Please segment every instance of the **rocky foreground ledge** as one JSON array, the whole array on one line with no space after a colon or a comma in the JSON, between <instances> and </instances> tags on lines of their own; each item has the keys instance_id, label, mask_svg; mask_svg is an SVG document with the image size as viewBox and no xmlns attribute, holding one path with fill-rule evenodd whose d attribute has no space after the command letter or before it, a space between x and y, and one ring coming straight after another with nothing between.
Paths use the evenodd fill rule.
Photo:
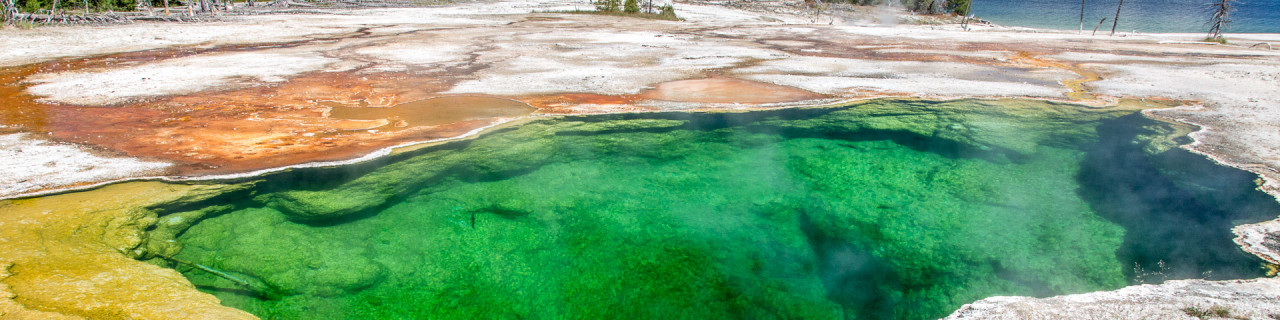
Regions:
<instances>
[{"instance_id":1,"label":"rocky foreground ledge","mask_svg":"<svg viewBox=\"0 0 1280 320\"><path fill-rule=\"evenodd\" d=\"M1045 99L1099 106L1120 104L1149 109L1147 116L1199 126L1188 149L1260 175L1263 190L1280 197L1280 52L1252 44L1280 42L1280 35L1227 35L1236 45L1191 44L1200 34L1126 34L1108 37L986 26L964 32L958 25L881 25L882 21L841 15L818 21L801 10L743 10L713 5L675 4L685 22L673 22L534 12L577 9L581 3L513 1L444 7L337 11L332 13L229 17L219 22L184 24L143 23L100 27L63 27L0 31L0 164L0 184L0 198L12 198L139 178L195 179L260 172L294 166L360 161L396 146L464 136L518 118L543 115L692 110L756 109L823 104L879 97ZM0 201L0 318L245 318L247 314L218 305L175 272L130 259L144 244L141 231L156 224L154 207L222 193L145 183L107 186L138 195L128 199L78 199L76 195ZM1225 308L1228 315L1272 319L1280 289L1275 279L1213 282L1190 280L1045 299L998 297L978 301L957 312L952 318L1193 318L1186 308ZM524 102L536 111L523 117L466 115L451 123L415 123L392 118L335 117L334 108L391 107L419 100L455 96L478 96ZM1280 255L1280 221L1237 227L1238 243L1274 264ZM74 281L49 270L83 275L93 281ZM742 92L760 92L750 99L734 100Z\"/></svg>"},{"instance_id":2,"label":"rocky foreground ledge","mask_svg":"<svg viewBox=\"0 0 1280 320\"><path fill-rule=\"evenodd\" d=\"M1262 278L1260 279L1223 281L1185 280L1169 281L1160 285L1140 285L1127 287L1120 290L1061 296L1041 299L1022 297L991 297L965 306L945 319L951 320L970 319L1207 319L1280 319L1280 278Z\"/></svg>"}]
</instances>

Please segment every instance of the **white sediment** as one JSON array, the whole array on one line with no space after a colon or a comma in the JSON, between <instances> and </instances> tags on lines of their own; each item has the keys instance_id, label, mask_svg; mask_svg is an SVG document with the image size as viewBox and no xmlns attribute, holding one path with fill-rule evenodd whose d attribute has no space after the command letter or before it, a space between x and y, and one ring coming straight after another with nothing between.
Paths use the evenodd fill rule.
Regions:
<instances>
[{"instance_id":1,"label":"white sediment","mask_svg":"<svg viewBox=\"0 0 1280 320\"><path fill-rule=\"evenodd\" d=\"M1233 240L1246 251L1254 254L1273 264L1280 265L1280 219L1257 223L1241 225L1234 227L1231 231L1238 236Z\"/></svg>"},{"instance_id":2,"label":"white sediment","mask_svg":"<svg viewBox=\"0 0 1280 320\"><path fill-rule=\"evenodd\" d=\"M446 93L477 93L507 95L524 95L574 92L616 95L637 93L659 83L696 77L702 72L710 69L730 67L751 59L776 59L789 57L786 53L715 39L673 35L655 32L598 32L568 33L552 31L516 35L494 44L496 49L479 53L478 61L489 64L489 68L476 73L474 79L460 82Z\"/></svg>"},{"instance_id":3,"label":"white sediment","mask_svg":"<svg viewBox=\"0 0 1280 320\"><path fill-rule=\"evenodd\" d=\"M255 52L200 55L131 66L101 70L90 70L38 75L27 80L34 83L27 91L43 98L41 100L80 105L104 105L124 102L136 98L185 94L216 88L252 85L256 83L284 81L288 76L319 69L338 60L324 57L314 52L285 52Z\"/></svg>"},{"instance_id":4,"label":"white sediment","mask_svg":"<svg viewBox=\"0 0 1280 320\"><path fill-rule=\"evenodd\" d=\"M0 134L0 163L4 163L0 168L0 195L14 195L52 188L81 184L88 182L120 179L161 174L171 165L165 162L147 161L125 157L108 157L100 156L77 145L53 142L32 137L27 133Z\"/></svg>"}]
</instances>

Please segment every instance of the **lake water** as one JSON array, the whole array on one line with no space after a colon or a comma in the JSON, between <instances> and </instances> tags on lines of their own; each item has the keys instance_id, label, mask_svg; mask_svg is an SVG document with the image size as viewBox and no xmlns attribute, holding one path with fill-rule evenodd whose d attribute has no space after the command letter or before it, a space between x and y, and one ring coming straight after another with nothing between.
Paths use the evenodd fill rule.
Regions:
<instances>
[{"instance_id":1,"label":"lake water","mask_svg":"<svg viewBox=\"0 0 1280 320\"><path fill-rule=\"evenodd\" d=\"M1233 245L1228 229L1234 224L1266 220L1280 209L1271 198L1253 189L1252 174L1220 166L1180 149L1151 149L1172 128L1129 111L1101 110L1040 101L921 101L879 100L843 107L731 113L678 113L589 116L541 120L478 137L353 166L296 170L265 176L253 191L226 196L175 217L206 216L177 239L185 246L178 257L260 283L257 293L201 270L177 266L198 288L265 319L722 319L726 318L869 319L935 319L971 301L995 295L1043 296L1120 288L1127 284L1179 278L1247 278L1260 276L1259 261Z\"/></svg>"},{"instance_id":2,"label":"lake water","mask_svg":"<svg viewBox=\"0 0 1280 320\"><path fill-rule=\"evenodd\" d=\"M1116 32L1135 31L1152 33L1161 32L1195 33L1208 32L1209 6L1214 0L1125 0ZM1078 30L1081 0L974 0L972 12L979 17L1004 25L1055 29ZM1280 33L1280 0L1242 0L1237 2L1236 10L1231 15L1233 22L1226 27L1228 33ZM1100 33L1104 31L1109 33L1119 0L1087 0L1085 7L1085 31L1092 30L1103 17L1108 19L1099 29Z\"/></svg>"}]
</instances>

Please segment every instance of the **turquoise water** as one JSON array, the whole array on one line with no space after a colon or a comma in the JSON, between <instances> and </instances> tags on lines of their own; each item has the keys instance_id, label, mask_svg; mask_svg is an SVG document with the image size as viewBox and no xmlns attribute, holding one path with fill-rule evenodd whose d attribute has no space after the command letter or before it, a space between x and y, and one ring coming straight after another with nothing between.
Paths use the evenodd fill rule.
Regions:
<instances>
[{"instance_id":1,"label":"turquoise water","mask_svg":"<svg viewBox=\"0 0 1280 320\"><path fill-rule=\"evenodd\" d=\"M1116 32L1127 32L1134 31L1152 33L1178 32L1183 33L1208 33L1208 20L1210 16L1208 6L1213 0L1125 0ZM1081 1L1075 0L973 0L972 13L980 17L1002 25L1071 30L1079 29ZM1226 32L1239 33L1280 33L1280 0L1240 0L1231 16L1234 21L1225 28ZM1109 33L1120 0L1086 0L1085 5L1085 31L1091 31L1103 17L1108 19L1098 31Z\"/></svg>"},{"instance_id":2,"label":"turquoise water","mask_svg":"<svg viewBox=\"0 0 1280 320\"><path fill-rule=\"evenodd\" d=\"M963 304L992 295L1049 295L1113 289L1142 280L1131 269L1166 258L1180 261L1166 278L1215 270L1219 278L1258 276L1258 261L1238 251L1218 229L1278 212L1274 202L1248 189L1248 175L1229 176L1223 186L1200 184L1147 159L1166 158L1204 166L1208 161L1167 152L1148 153L1169 126L1111 111L1032 101L970 101L934 102L883 100L846 107L741 113L616 115L543 120L410 154L349 167L299 170L268 176L251 192L229 195L194 211L215 212L177 238L185 247L178 257L249 279L268 292L256 292L199 270L178 266L198 287L232 305L268 319L678 318L925 319L941 317ZM1210 219L1196 215L1194 203L1238 203ZM1135 231L1135 216L1155 217L1170 224L1165 229ZM1172 212L1153 203L1173 199L1189 205ZM1225 251L1199 254L1169 251L1193 247ZM1189 244L1170 237L1205 234ZM1186 191L1149 194L1121 190Z\"/></svg>"}]
</instances>

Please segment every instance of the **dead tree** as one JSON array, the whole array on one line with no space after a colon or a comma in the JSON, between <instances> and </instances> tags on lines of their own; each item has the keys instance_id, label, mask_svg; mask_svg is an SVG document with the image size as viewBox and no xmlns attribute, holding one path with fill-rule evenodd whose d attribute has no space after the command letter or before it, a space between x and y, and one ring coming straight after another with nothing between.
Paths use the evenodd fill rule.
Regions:
<instances>
[{"instance_id":1,"label":"dead tree","mask_svg":"<svg viewBox=\"0 0 1280 320\"><path fill-rule=\"evenodd\" d=\"M1222 32L1224 27L1231 22L1230 17L1230 12L1234 10L1234 6L1235 0L1220 0L1210 5L1211 14L1209 35L1209 39L1221 41L1223 39Z\"/></svg>"},{"instance_id":2,"label":"dead tree","mask_svg":"<svg viewBox=\"0 0 1280 320\"><path fill-rule=\"evenodd\" d=\"M154 14L152 7L152 2L148 0L140 0L136 2L135 11L146 11L147 15L150 16Z\"/></svg>"},{"instance_id":3,"label":"dead tree","mask_svg":"<svg viewBox=\"0 0 1280 320\"><path fill-rule=\"evenodd\" d=\"M3 0L0 4L3 4L2 7L3 12L0 12L0 22L7 23L13 23L13 20L17 19L17 14L16 5L14 0Z\"/></svg>"},{"instance_id":4,"label":"dead tree","mask_svg":"<svg viewBox=\"0 0 1280 320\"><path fill-rule=\"evenodd\" d=\"M1085 10L1086 0L1081 0L1080 12L1079 21L1079 32L1081 33L1083 32L1084 14Z\"/></svg>"},{"instance_id":5,"label":"dead tree","mask_svg":"<svg viewBox=\"0 0 1280 320\"><path fill-rule=\"evenodd\" d=\"M1111 35L1114 36L1116 29L1117 24L1118 26L1118 20L1123 6L1124 0L1120 0L1119 5L1118 5L1115 17L1113 20L1113 26L1111 31Z\"/></svg>"},{"instance_id":6,"label":"dead tree","mask_svg":"<svg viewBox=\"0 0 1280 320\"><path fill-rule=\"evenodd\" d=\"M51 22L54 17L58 14L59 4L60 0L54 0L51 10L51 12L50 16L46 19L45 23L47 23Z\"/></svg>"}]
</instances>

